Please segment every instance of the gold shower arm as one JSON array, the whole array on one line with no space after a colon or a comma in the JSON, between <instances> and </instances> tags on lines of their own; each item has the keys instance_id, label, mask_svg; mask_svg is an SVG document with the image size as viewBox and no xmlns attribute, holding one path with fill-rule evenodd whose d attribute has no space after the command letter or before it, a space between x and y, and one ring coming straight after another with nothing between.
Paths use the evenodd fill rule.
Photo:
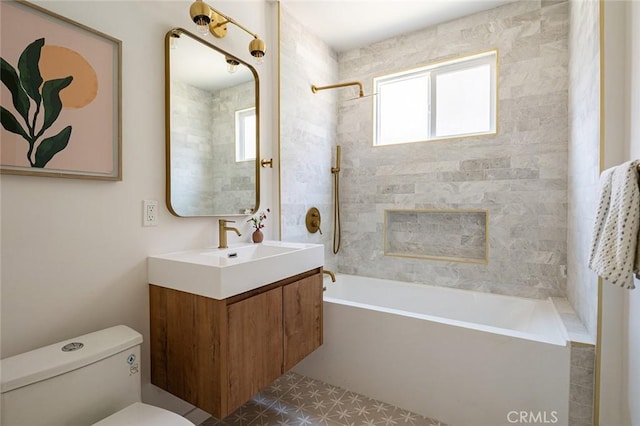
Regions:
<instances>
[{"instance_id":1,"label":"gold shower arm","mask_svg":"<svg viewBox=\"0 0 640 426\"><path fill-rule=\"evenodd\" d=\"M347 82L324 86L317 86L313 85L312 84L311 89L313 93L317 93L317 91L329 89L338 88L357 85L359 88L359 96L364 97L363 84L357 81L353 81L355 82Z\"/></svg>"}]
</instances>

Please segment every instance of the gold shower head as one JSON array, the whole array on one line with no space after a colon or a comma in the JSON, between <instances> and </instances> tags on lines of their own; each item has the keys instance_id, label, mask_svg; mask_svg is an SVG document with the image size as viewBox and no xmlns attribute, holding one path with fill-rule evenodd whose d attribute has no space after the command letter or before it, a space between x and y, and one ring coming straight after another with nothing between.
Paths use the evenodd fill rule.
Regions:
<instances>
[{"instance_id":1,"label":"gold shower head","mask_svg":"<svg viewBox=\"0 0 640 426\"><path fill-rule=\"evenodd\" d=\"M365 95L363 96L359 96L347 99L344 102L354 101L367 98L373 97L377 95L376 93L372 93L372 94Z\"/></svg>"}]
</instances>

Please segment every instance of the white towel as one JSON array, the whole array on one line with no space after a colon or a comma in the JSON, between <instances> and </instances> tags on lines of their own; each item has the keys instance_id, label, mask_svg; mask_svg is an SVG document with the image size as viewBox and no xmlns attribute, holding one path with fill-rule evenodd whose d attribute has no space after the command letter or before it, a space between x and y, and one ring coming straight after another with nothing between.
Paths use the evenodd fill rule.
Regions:
<instances>
[{"instance_id":1,"label":"white towel","mask_svg":"<svg viewBox=\"0 0 640 426\"><path fill-rule=\"evenodd\" d=\"M600 276L615 285L629 289L635 288L633 281L633 272L640 279L640 203L639 172L640 160L636 160L605 170L600 177L600 203L598 208L592 240L592 246L589 261L589 267Z\"/></svg>"}]
</instances>

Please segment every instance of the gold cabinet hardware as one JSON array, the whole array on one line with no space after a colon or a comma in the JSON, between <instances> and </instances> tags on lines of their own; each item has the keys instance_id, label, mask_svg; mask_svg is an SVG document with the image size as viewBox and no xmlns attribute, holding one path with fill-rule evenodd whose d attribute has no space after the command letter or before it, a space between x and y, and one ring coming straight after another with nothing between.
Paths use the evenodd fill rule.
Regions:
<instances>
[{"instance_id":1,"label":"gold cabinet hardware","mask_svg":"<svg viewBox=\"0 0 640 426\"><path fill-rule=\"evenodd\" d=\"M268 166L270 167L268 168L273 168L273 160L271 157L269 160L263 159L261 161L261 165L264 169L265 168Z\"/></svg>"}]
</instances>

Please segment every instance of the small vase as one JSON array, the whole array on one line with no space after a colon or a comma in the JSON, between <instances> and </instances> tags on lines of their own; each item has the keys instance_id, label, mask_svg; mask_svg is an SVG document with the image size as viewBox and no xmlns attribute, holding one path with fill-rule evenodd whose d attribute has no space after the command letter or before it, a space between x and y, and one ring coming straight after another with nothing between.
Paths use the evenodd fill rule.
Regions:
<instances>
[{"instance_id":1,"label":"small vase","mask_svg":"<svg viewBox=\"0 0 640 426\"><path fill-rule=\"evenodd\" d=\"M252 235L252 239L254 243L261 243L263 240L264 236L261 230L259 229L257 229Z\"/></svg>"}]
</instances>

